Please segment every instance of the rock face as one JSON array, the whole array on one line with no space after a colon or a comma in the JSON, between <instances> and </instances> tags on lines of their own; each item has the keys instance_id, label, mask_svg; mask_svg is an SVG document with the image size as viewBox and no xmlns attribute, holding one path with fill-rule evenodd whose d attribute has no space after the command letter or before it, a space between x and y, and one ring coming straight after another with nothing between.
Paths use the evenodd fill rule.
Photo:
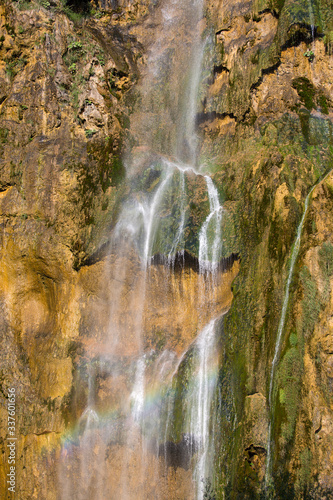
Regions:
<instances>
[{"instance_id":1,"label":"rock face","mask_svg":"<svg viewBox=\"0 0 333 500\"><path fill-rule=\"evenodd\" d=\"M171 272L159 262L152 266L144 305L138 303L141 270L137 255L129 253L122 264L126 272L120 304L133 311L132 327L121 335L118 354L126 360L137 354L136 311L144 307L145 350L170 349L179 355L187 349L212 312L225 314L219 382L214 404L219 407L219 420L215 432L216 480L207 490L207 498L333 498L333 416L332 397L333 361L333 197L333 173L325 177L314 190L304 224L273 387L273 405L268 405L270 377L290 257L308 192L318 180L332 169L333 68L331 62L333 18L329 2L207 0L201 31L207 37L197 117L201 163L212 176L224 206L222 256L231 263L221 275L208 304L207 297L200 295L202 275L198 274L196 233L208 211L202 179L186 178L192 196L187 237L186 267ZM140 87L151 54L153 35L161 25L163 2L96 1L92 3L19 1L0 4L0 213L1 235L0 297L1 311L1 437L0 488L2 498L13 498L8 490L7 397L9 388L16 389L16 498L60 499L69 474L80 480L80 470L59 469L69 441L81 438L72 433L88 404L88 364L108 348L104 344L110 321L110 299L117 288L116 264L109 242L123 198L131 191L131 183L125 181L125 162L135 154L142 173L151 154L163 154L178 137L162 135L172 121L181 129L176 113L186 96L174 97L177 82L168 80L167 65L177 59L174 40L161 36L161 50L169 47L164 83L170 87L168 100L161 102L157 87L152 109L153 135L147 151L137 139L151 132L139 130L141 108L137 105L146 90ZM163 484L155 486L153 475L148 493L140 482L138 498L194 498L190 469L178 460L182 442L180 438L166 443L161 456L150 453L151 470L168 468ZM115 385L99 364L96 402L99 412L122 411L123 396L129 392L127 375L121 374ZM121 482L121 471L116 469L128 453L121 442L102 452L115 476L105 476L106 484ZM134 436L136 449L130 460L133 482L128 488L134 492L141 473L138 466L139 442ZM273 481L265 479L270 424ZM153 189L157 178L147 169L145 190ZM162 240L153 253L159 255L166 251L167 240ZM103 436L96 437L95 456L104 447ZM105 489L106 499L120 493L118 489ZM121 331L121 314L114 319Z\"/></svg>"}]
</instances>

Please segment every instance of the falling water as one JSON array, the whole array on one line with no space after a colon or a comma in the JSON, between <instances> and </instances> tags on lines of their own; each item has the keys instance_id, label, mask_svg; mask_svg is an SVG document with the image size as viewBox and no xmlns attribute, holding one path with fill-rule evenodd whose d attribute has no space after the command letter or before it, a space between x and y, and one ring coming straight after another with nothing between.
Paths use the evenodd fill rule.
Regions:
<instances>
[{"instance_id":1,"label":"falling water","mask_svg":"<svg viewBox=\"0 0 333 500\"><path fill-rule=\"evenodd\" d=\"M198 244L200 302L213 303L214 287L219 271L222 237L221 229L222 210L217 189L209 175L202 176L197 160L196 112L205 43L200 34L199 23L202 18L203 0L178 2L174 0L164 0L161 7L161 30L150 48L146 73L143 77L141 91L143 103L133 116L132 132L141 147L132 154L127 166L128 195L123 202L111 239L110 278L114 284L111 295L108 339L103 339L96 357L96 365L106 380L110 380L110 399L119 397L111 392L118 382L123 384L124 392L116 409L107 417L100 414L95 404L94 372L89 370L87 404L80 420L82 429L76 445L64 459L65 475L74 467L71 452L80 465L82 484L78 485L78 498L118 499L148 498L149 481L157 486L159 481L168 480L168 467L175 462L169 449L184 449L184 463L176 463L180 467L193 472L192 493L187 493L188 497L203 500L205 493L205 483L210 477L213 443L210 433L212 400L217 380L219 331L216 312L210 311L211 304L196 312L201 323L197 336L178 355L169 348L147 350L144 344L147 291L154 276L152 263L162 239L165 245L164 266L171 268L166 280L172 279L176 255L184 255L186 243L186 232L191 201L187 187L189 177L206 185L209 204L209 212L196 236ZM179 422L176 385L180 383L184 366L190 374L187 388L182 398L184 418ZM168 49L168 36L177 49L180 58L173 71ZM175 103L168 100L166 91L157 90L169 86L169 80L174 87ZM73 498L74 485L69 485L61 492L63 500ZM159 458L163 456L165 472L161 473ZM168 498L152 489L157 498ZM164 66L171 67L166 76ZM132 476L140 483L134 485ZM142 156L142 149L150 153ZM175 438L175 424L179 433ZM158 140L156 131L161 132Z\"/></svg>"},{"instance_id":2,"label":"falling water","mask_svg":"<svg viewBox=\"0 0 333 500\"><path fill-rule=\"evenodd\" d=\"M309 15L311 27L312 43L312 47L314 51L315 43L315 18L313 9L312 0L308 0L309 8Z\"/></svg>"},{"instance_id":3,"label":"falling water","mask_svg":"<svg viewBox=\"0 0 333 500\"><path fill-rule=\"evenodd\" d=\"M213 437L210 433L211 405L217 379L217 339L215 330L216 326L216 320L214 319L201 331L194 345L196 361L194 367L196 372L189 391L188 398L188 412L185 418L187 423L185 425L190 438L191 447L197 449L198 457L194 475L197 487L197 500L203 500L206 483L209 477L209 468L212 465L208 459L209 452L213 449Z\"/></svg>"},{"instance_id":4,"label":"falling water","mask_svg":"<svg viewBox=\"0 0 333 500\"><path fill-rule=\"evenodd\" d=\"M205 221L200 231L199 240L199 263L201 272L210 271L215 271L221 256L221 235L222 207L220 204L217 190L213 183L211 177L205 176L207 185L210 209L210 212Z\"/></svg>"},{"instance_id":5,"label":"falling water","mask_svg":"<svg viewBox=\"0 0 333 500\"><path fill-rule=\"evenodd\" d=\"M185 204L186 195L185 178L185 171L180 171L179 182L179 189L181 202L180 209L180 217L178 225L178 230L175 237L172 247L168 255L168 264L174 265L177 252L178 251L184 255L184 243L183 232L184 234L186 216L185 209L186 209Z\"/></svg>"},{"instance_id":6,"label":"falling water","mask_svg":"<svg viewBox=\"0 0 333 500\"><path fill-rule=\"evenodd\" d=\"M293 246L287 280L285 287L284 297L278 329L274 353L271 369L268 399L268 403L270 414L270 419L268 431L267 452L267 456L265 480L266 486L271 479L272 463L272 431L274 404L273 394L275 374L280 357L283 338L283 334L287 312L289 300L290 287L292 282L295 264L299 253L301 237L304 224L311 196L316 186L326 178L328 174L325 177L320 179L310 190L305 200L303 215L297 230L296 239Z\"/></svg>"}]
</instances>

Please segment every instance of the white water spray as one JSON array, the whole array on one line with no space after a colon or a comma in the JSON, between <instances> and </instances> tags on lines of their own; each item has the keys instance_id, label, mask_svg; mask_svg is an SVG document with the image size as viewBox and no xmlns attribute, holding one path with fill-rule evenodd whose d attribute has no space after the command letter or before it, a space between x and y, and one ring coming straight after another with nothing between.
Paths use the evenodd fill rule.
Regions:
<instances>
[{"instance_id":1,"label":"white water spray","mask_svg":"<svg viewBox=\"0 0 333 500\"><path fill-rule=\"evenodd\" d=\"M222 212L223 208L220 204L219 199L218 192L212 180L209 176L205 176L209 198L210 212L202 226L199 236L199 264L201 273L208 272L213 272L216 270L220 260L221 254L221 245L222 247L221 234Z\"/></svg>"}]
</instances>

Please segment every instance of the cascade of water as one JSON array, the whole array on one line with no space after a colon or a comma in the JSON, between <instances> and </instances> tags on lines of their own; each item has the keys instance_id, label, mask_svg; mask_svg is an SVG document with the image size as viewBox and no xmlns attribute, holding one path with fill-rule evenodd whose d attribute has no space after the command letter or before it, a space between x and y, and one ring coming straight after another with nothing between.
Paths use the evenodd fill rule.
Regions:
<instances>
[{"instance_id":1,"label":"cascade of water","mask_svg":"<svg viewBox=\"0 0 333 500\"><path fill-rule=\"evenodd\" d=\"M286 318L289 300L290 288L293 276L295 264L299 253L302 232L311 196L316 186L326 178L328 174L325 177L320 179L310 190L305 200L304 209L302 217L298 227L295 241L292 250L288 275L285 287L284 296L280 319L279 323L273 359L271 367L268 400L268 405L270 413L270 419L268 431L267 452L265 482L267 486L271 478L272 460L272 432L274 400L273 395L274 383L276 368L280 358L281 350L283 339L283 334Z\"/></svg>"},{"instance_id":2,"label":"cascade of water","mask_svg":"<svg viewBox=\"0 0 333 500\"><path fill-rule=\"evenodd\" d=\"M207 185L210 209L210 212L202 226L199 236L199 264L201 272L215 271L219 262L221 254L221 232L222 212L223 208L220 204L217 190L213 183L212 179L209 176L205 176Z\"/></svg>"},{"instance_id":3,"label":"cascade of water","mask_svg":"<svg viewBox=\"0 0 333 500\"><path fill-rule=\"evenodd\" d=\"M186 192L185 181L185 171L180 170L180 181L179 188L181 201L180 206L180 216L177 233L176 234L170 251L168 255L168 261L169 265L174 265L175 260L177 251L180 250L182 254L184 251L184 245L183 236L185 225L185 196Z\"/></svg>"},{"instance_id":4,"label":"cascade of water","mask_svg":"<svg viewBox=\"0 0 333 500\"><path fill-rule=\"evenodd\" d=\"M191 446L198 454L197 462L194 475L196 483L197 494L197 500L201 500L204 498L205 482L209 476L209 462L208 458L209 450L213 448L213 438L210 434L211 404L216 384L217 378L216 333L215 335L216 319L214 319L202 330L194 345L195 353L194 379L188 395L188 410L185 420L186 429L189 436Z\"/></svg>"},{"instance_id":5,"label":"cascade of water","mask_svg":"<svg viewBox=\"0 0 333 500\"><path fill-rule=\"evenodd\" d=\"M135 132L147 147L164 153L151 154L155 159L143 173L152 174L153 182L138 181L141 164L134 159L127 167L129 185L132 190L122 205L112 238L112 279L115 284L111 299L109 333L104 359L109 368L111 393L113 382L124 377L126 387L121 404L113 416L103 421L94 404L94 373L89 373L87 406L81 418L85 425L80 445L79 459L85 468L83 472L82 499L90 498L89 487L97 494L96 498L110 498L133 499L135 488L129 482L134 467L142 483L141 496L146 499L145 484L148 476L154 474L155 482L160 470L156 464L149 468L147 458L150 449L154 449L155 457L163 456L168 468L167 444L170 437L175 408L173 381L177 378L180 365L189 362L187 358L190 348L195 353L185 418L182 424L182 432L190 441L192 455L196 454L193 478L196 484L196 499L204 499L204 487L201 482L209 476L211 438L209 433L212 399L216 384L217 360L216 320L210 321L179 359L174 353L165 350L156 358L154 350L148 355L144 347L144 319L147 288L152 273L150 266L159 238L168 237L168 244L165 256L170 268L174 267L176 255L184 252L187 217L186 210L190 203L186 188L187 174L201 175L196 171L197 142L195 118L204 48L199 29L192 31L202 18L203 0L186 0L180 3L175 0L162 0L162 31L151 47L147 73L141 90L144 103L138 113L141 117L157 110L156 127L152 127L149 119L142 125L138 119L134 125ZM205 175L210 211L199 232L199 259L200 277L204 283L209 273L216 275L221 255L221 233L222 211L217 190L209 176ZM169 53L165 48L169 28L173 34L172 43L179 39L178 35L186 26L186 35L179 46L187 49L180 59L189 66L183 68L176 62L178 74L171 75L170 80L176 81L180 71L187 74L188 85L183 87L183 106L178 106L178 96L173 104L172 123L163 128L164 113L159 110L167 109L168 101L166 94L158 95L158 83L165 85L164 61L170 62ZM111 494L106 491L111 485L93 485L92 474L104 467L99 463L93 463L96 439L123 450L117 485ZM169 211L174 219L165 234L160 235L164 214ZM125 368L114 368L111 363L125 352ZM148 136L161 128L165 134L159 144ZM156 403L149 405L148 391L154 388ZM176 140L165 140L171 128L175 129ZM97 461L103 461L103 454L109 454L100 443L100 454ZM69 500L73 493L69 492L62 498ZM174 200L174 206L170 208L169 198ZM173 162L165 156L177 158Z\"/></svg>"},{"instance_id":6,"label":"cascade of water","mask_svg":"<svg viewBox=\"0 0 333 500\"><path fill-rule=\"evenodd\" d=\"M196 125L197 103L198 94L200 82L201 73L205 44L199 41L195 44L194 51L196 64L191 65L191 71L189 79L190 83L187 92L187 97L186 106L183 113L180 130L178 133L177 157L189 163L194 166L197 160L197 149L198 139L196 133Z\"/></svg>"},{"instance_id":7,"label":"cascade of water","mask_svg":"<svg viewBox=\"0 0 333 500\"><path fill-rule=\"evenodd\" d=\"M144 261L146 266L148 264L151 256L151 252L154 239L154 235L153 231L154 227L158 224L157 220L156 220L158 216L156 212L158 207L163 200L163 196L164 192L168 185L173 175L169 172L164 180L160 184L154 196L151 204L145 212L145 218L144 223L146 231L145 232L146 235L144 249Z\"/></svg>"}]
</instances>

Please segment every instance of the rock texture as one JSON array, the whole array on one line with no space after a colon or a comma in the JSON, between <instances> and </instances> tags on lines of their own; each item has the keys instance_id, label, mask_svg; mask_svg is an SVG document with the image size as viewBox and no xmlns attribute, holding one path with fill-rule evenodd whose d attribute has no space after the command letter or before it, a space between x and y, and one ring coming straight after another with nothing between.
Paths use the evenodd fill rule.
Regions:
<instances>
[{"instance_id":1,"label":"rock texture","mask_svg":"<svg viewBox=\"0 0 333 500\"><path fill-rule=\"evenodd\" d=\"M201 162L213 177L224 205L223 232L223 257L238 255L240 260L225 275L210 304L210 311L230 310L225 319L223 339L224 345L216 403L221 411L216 440L216 484L212 485L209 498L277 498L316 499L333 498L333 421L332 390L333 368L333 222L333 174L329 174L315 189L306 218L293 280L279 363L274 382L274 407L269 410L267 401L272 361L291 250L304 207L305 196L317 180L332 169L333 68L332 64L333 16L328 1L207 0L202 31L212 43L207 43L197 123L201 139ZM6 488L7 460L6 444L8 388L17 388L17 498L58 499L61 446L87 405L87 361L100 353L109 322L109 301L116 283L105 278L113 273L113 255L109 253L108 240L117 216L122 196L131 189L124 179L123 153L143 154L136 142L140 75L144 74L155 27L161 22L160 2L100 1L77 8L77 3L21 1L0 4L0 213L1 235L0 297L1 311L1 447L0 480L1 498L13 498ZM179 353L192 342L199 324L205 324L204 305L200 317L193 315L193 302L199 301L200 277L190 266L172 276L169 289L164 289L166 269L160 264L153 267L148 289L148 308L145 313L146 349L167 346ZM173 465L164 485L160 485L160 498L193 498L189 470ZM265 476L269 418L273 426L273 491L266 489ZM108 411L110 389L107 374L101 372L97 392L100 411ZM128 331L120 347L125 358L137 350L135 335ZM121 406L121 395L129 389L122 378L112 393L111 406ZM126 452L115 442L108 459L116 465ZM135 286L127 276L129 293L121 299L135 308ZM164 110L179 106L172 98L175 82L170 82L170 102L163 103ZM139 269L135 255L123 265L130 270ZM193 182L197 205L207 206ZM153 467L166 467L155 455L150 456ZM172 119L166 112L159 116L161 127ZM192 228L201 223L193 207ZM195 259L197 245L190 243L188 253ZM161 293L169 306L160 313ZM133 477L140 477L133 453ZM158 492L152 484L149 499Z\"/></svg>"}]
</instances>

